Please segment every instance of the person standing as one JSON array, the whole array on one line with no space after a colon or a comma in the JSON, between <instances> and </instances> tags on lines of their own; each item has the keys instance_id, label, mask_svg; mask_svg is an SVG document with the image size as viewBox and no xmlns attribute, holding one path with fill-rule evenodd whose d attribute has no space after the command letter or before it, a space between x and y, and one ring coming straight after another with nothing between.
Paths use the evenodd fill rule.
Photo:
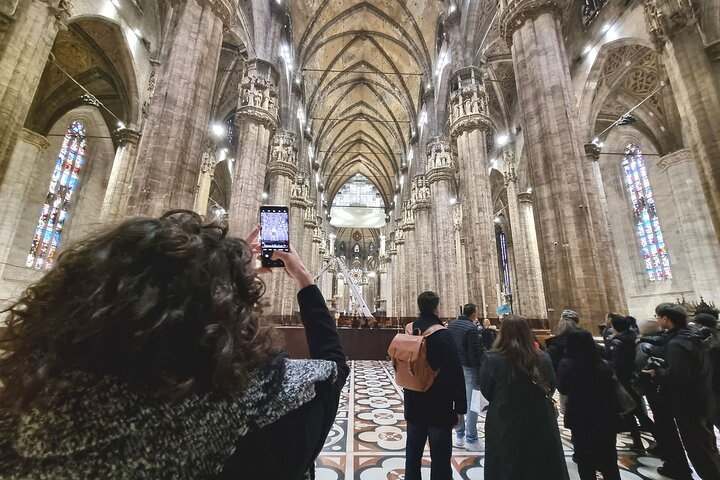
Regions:
<instances>
[{"instance_id":1,"label":"person standing","mask_svg":"<svg viewBox=\"0 0 720 480\"><path fill-rule=\"evenodd\" d=\"M486 421L486 454L484 467L486 480L568 480L569 476L563 452L555 410L550 397L555 387L555 375L550 361L546 354L535 347L530 327L522 316L511 315L502 321L494 348L485 356L480 373L480 390L490 403Z\"/></svg>"},{"instance_id":2,"label":"person standing","mask_svg":"<svg viewBox=\"0 0 720 480\"><path fill-rule=\"evenodd\" d=\"M557 373L560 362L564 357L567 340L567 336L570 332L579 328L579 315L575 312L571 310L564 310L558 323L556 335L546 340L546 352L550 357L554 369L557 375Z\"/></svg>"},{"instance_id":3,"label":"person standing","mask_svg":"<svg viewBox=\"0 0 720 480\"><path fill-rule=\"evenodd\" d=\"M696 313L692 321L700 327L699 334L704 340L705 345L708 350L713 367L713 377L712 381L716 404L713 418L713 422L716 427L720 428L720 413L719 409L720 405L720 332L718 328L717 310L712 309L706 312Z\"/></svg>"},{"instance_id":4,"label":"person standing","mask_svg":"<svg viewBox=\"0 0 720 480\"><path fill-rule=\"evenodd\" d=\"M468 303L463 308L463 314L449 324L448 330L452 336L458 351L463 371L467 404L470 405L473 389L478 389L479 377L479 372L484 352L484 348L480 334L475 324L477 320L477 308L476 304ZM479 451L482 447L477 430L478 413L473 411L469 410L463 419L462 416L456 430L456 435L453 442L455 446L471 451Z\"/></svg>"},{"instance_id":5,"label":"person standing","mask_svg":"<svg viewBox=\"0 0 720 480\"><path fill-rule=\"evenodd\" d=\"M497 327L494 326L489 319L485 318L482 322L482 326L478 328L482 339L485 351L491 350L497 335Z\"/></svg>"},{"instance_id":6,"label":"person standing","mask_svg":"<svg viewBox=\"0 0 720 480\"><path fill-rule=\"evenodd\" d=\"M405 418L407 422L407 431L405 473L405 480L421 480L421 463L425 445L429 440L431 461L431 480L450 480L452 476L451 462L452 446L452 429L467 411L467 403L464 378L457 347L450 333L442 328L426 338L427 361L437 375L431 387L425 393L404 389ZM425 291L418 296L417 302L420 313L419 318L413 322L413 331L423 332L431 326L441 324L437 315L440 298L435 292Z\"/></svg>"},{"instance_id":7,"label":"person standing","mask_svg":"<svg viewBox=\"0 0 720 480\"><path fill-rule=\"evenodd\" d=\"M567 333L567 342L564 359L560 362L558 374L558 390L567 397L564 420L566 428L571 430L580 480L595 480L597 471L601 472L605 480L619 480L620 476L617 461L615 424L617 406L614 398L613 373L610 365L600 358L596 345L589 331L577 329Z\"/></svg>"},{"instance_id":8,"label":"person standing","mask_svg":"<svg viewBox=\"0 0 720 480\"><path fill-rule=\"evenodd\" d=\"M623 416L624 424L629 430L633 443L631 449L641 452L645 450L640 431L641 426L645 431L653 432L653 422L642 409L642 398L632 387L631 382L635 368L636 344L637 336L630 322L626 317L617 316L612 319L612 326L615 332L608 345L610 360L618 381L633 398L637 406L630 414ZM640 428L636 420L640 421Z\"/></svg>"},{"instance_id":9,"label":"person standing","mask_svg":"<svg viewBox=\"0 0 720 480\"><path fill-rule=\"evenodd\" d=\"M715 400L712 388L712 365L708 354L702 344L702 339L690 331L687 325L687 314L682 306L670 303L661 303L656 308L656 314L660 326L669 329L669 339L664 351L664 364L642 371L654 378L661 396L668 404L688 456L697 474L704 480L720 480L720 458L712 425L712 421L715 408ZM684 472L673 472L662 466L657 469L660 474L673 478L685 478ZM684 455L682 451L666 452L669 457Z\"/></svg>"}]
</instances>

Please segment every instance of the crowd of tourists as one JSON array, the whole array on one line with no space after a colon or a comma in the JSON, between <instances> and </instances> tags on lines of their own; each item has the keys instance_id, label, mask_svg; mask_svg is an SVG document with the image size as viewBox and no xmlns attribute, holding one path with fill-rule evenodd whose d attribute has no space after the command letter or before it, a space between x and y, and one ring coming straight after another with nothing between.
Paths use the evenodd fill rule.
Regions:
<instances>
[{"instance_id":1,"label":"crowd of tourists","mask_svg":"<svg viewBox=\"0 0 720 480\"><path fill-rule=\"evenodd\" d=\"M0 345L0 479L246 479L299 480L314 477L314 463L332 426L349 370L335 323L314 280L294 250L273 253L296 284L300 312L312 360L291 360L272 346L271 331L261 326L266 268L257 268L257 228L244 240L228 237L225 222L206 222L194 212L178 210L156 218L135 218L64 250L53 268L7 309ZM600 343L582 327L576 312L564 310L555 335L541 347L523 316L507 315L496 330L488 321L478 322L477 307L470 303L446 329L437 315L440 298L432 291L418 296L419 317L409 325L390 354L396 366L409 361L428 382L421 388L404 390L407 436L405 480L419 480L424 447L430 442L432 480L450 480L452 445L471 451L485 450L484 471L487 480L561 480L569 478L558 425L559 409L571 434L581 480L595 479L599 471L605 480L619 479L615 435L628 430L638 453L645 450L665 461L658 471L670 479L691 479L690 463L702 480L720 480L720 463L713 426L720 421L715 397L720 394L720 336L717 310L698 311L690 320L680 305L665 303L656 306L656 321L639 325L630 317L610 313ZM484 446L477 430L479 414L486 415ZM409 345L423 346L409 355L400 355ZM398 385L409 369L396 371Z\"/></svg>"}]
</instances>

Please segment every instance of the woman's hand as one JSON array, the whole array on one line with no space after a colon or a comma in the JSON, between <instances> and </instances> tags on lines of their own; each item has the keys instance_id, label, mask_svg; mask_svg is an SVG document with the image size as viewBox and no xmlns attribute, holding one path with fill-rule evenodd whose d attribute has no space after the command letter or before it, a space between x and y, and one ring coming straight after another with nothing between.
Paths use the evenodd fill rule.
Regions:
<instances>
[{"instance_id":1,"label":"woman's hand","mask_svg":"<svg viewBox=\"0 0 720 480\"><path fill-rule=\"evenodd\" d=\"M273 259L278 259L283 261L285 270L288 275L296 281L299 290L314 283L311 275L298 255L294 247L290 246L290 252L285 252L278 250L274 250L271 257Z\"/></svg>"},{"instance_id":2,"label":"woman's hand","mask_svg":"<svg viewBox=\"0 0 720 480\"><path fill-rule=\"evenodd\" d=\"M299 289L303 288L314 283L312 277L306 268L293 246L290 246L290 252L283 252L278 250L274 250L271 257L273 259L278 259L283 260L285 272L296 281ZM257 224L245 239L246 243L251 246L252 252L257 255L261 254L261 246L256 240L261 227ZM272 273L273 269L268 267L261 266L255 269L256 273L261 274ZM259 255L257 260L261 260Z\"/></svg>"}]
</instances>

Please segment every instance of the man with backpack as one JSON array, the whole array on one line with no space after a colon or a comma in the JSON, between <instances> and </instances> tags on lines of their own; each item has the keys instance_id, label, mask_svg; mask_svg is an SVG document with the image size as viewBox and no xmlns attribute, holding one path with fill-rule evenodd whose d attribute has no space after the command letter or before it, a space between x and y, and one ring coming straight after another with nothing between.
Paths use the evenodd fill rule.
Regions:
<instances>
[{"instance_id":1,"label":"man with backpack","mask_svg":"<svg viewBox=\"0 0 720 480\"><path fill-rule=\"evenodd\" d=\"M479 332L475 324L477 320L477 308L476 304L468 303L463 308L463 314L449 324L448 330L452 336L458 351L464 375L466 398L468 406L471 402L473 389L479 390L479 373L484 353L484 346ZM469 410L465 418L461 418L460 422L456 429L456 434L453 442L456 447L464 448L469 451L481 451L482 445L478 437L477 429L478 413L473 411Z\"/></svg>"},{"instance_id":2,"label":"man with backpack","mask_svg":"<svg viewBox=\"0 0 720 480\"><path fill-rule=\"evenodd\" d=\"M452 480L451 458L452 450L452 428L459 423L460 416L467 412L467 404L463 372L455 343L450 333L445 329L437 315L440 298L435 292L427 291L419 295L417 302L420 313L419 317L408 330L414 335L421 335L431 328L431 333L423 338L427 361L435 376L430 386L424 391L415 391L404 387L405 417L407 424L406 461L405 480L421 480L421 463L425 444L429 439L431 462L431 480ZM406 366L396 363L398 369Z\"/></svg>"},{"instance_id":3,"label":"man with backpack","mask_svg":"<svg viewBox=\"0 0 720 480\"><path fill-rule=\"evenodd\" d=\"M658 386L659 395L668 407L673 417L688 456L698 475L704 480L720 480L720 458L712 425L715 405L715 400L712 388L712 367L709 355L699 336L690 331L687 325L687 314L682 306L670 303L663 303L655 307L659 325L669 330L668 341L663 353L663 361L642 372L652 376ZM684 470L678 471L669 469L669 465L678 465L683 463L679 457L684 456L681 445L665 452L665 465L657 469L659 473L670 478L679 479L691 478L688 472Z\"/></svg>"}]
</instances>

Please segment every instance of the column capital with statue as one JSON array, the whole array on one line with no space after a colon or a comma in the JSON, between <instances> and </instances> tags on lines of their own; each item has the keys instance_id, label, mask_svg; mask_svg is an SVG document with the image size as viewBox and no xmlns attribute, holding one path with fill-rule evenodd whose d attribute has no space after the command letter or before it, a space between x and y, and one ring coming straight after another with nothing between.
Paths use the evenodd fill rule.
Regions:
<instances>
[{"instance_id":1,"label":"column capital with statue","mask_svg":"<svg viewBox=\"0 0 720 480\"><path fill-rule=\"evenodd\" d=\"M429 185L442 180L453 181L457 173L457 163L454 157L449 140L445 137L436 137L427 143L426 154L427 154L426 171L426 178Z\"/></svg>"},{"instance_id":2,"label":"column capital with statue","mask_svg":"<svg viewBox=\"0 0 720 480\"><path fill-rule=\"evenodd\" d=\"M450 78L449 118L451 137L456 138L466 131L479 130L495 130L494 123L489 115L488 96L484 80L484 71L474 66L457 69Z\"/></svg>"},{"instance_id":3,"label":"column capital with statue","mask_svg":"<svg viewBox=\"0 0 720 480\"><path fill-rule=\"evenodd\" d=\"M272 63L256 58L245 62L243 74L239 88L239 101L235 122L247 120L263 125L273 132L277 129L278 123L279 101L278 84L280 76L276 67Z\"/></svg>"}]
</instances>

